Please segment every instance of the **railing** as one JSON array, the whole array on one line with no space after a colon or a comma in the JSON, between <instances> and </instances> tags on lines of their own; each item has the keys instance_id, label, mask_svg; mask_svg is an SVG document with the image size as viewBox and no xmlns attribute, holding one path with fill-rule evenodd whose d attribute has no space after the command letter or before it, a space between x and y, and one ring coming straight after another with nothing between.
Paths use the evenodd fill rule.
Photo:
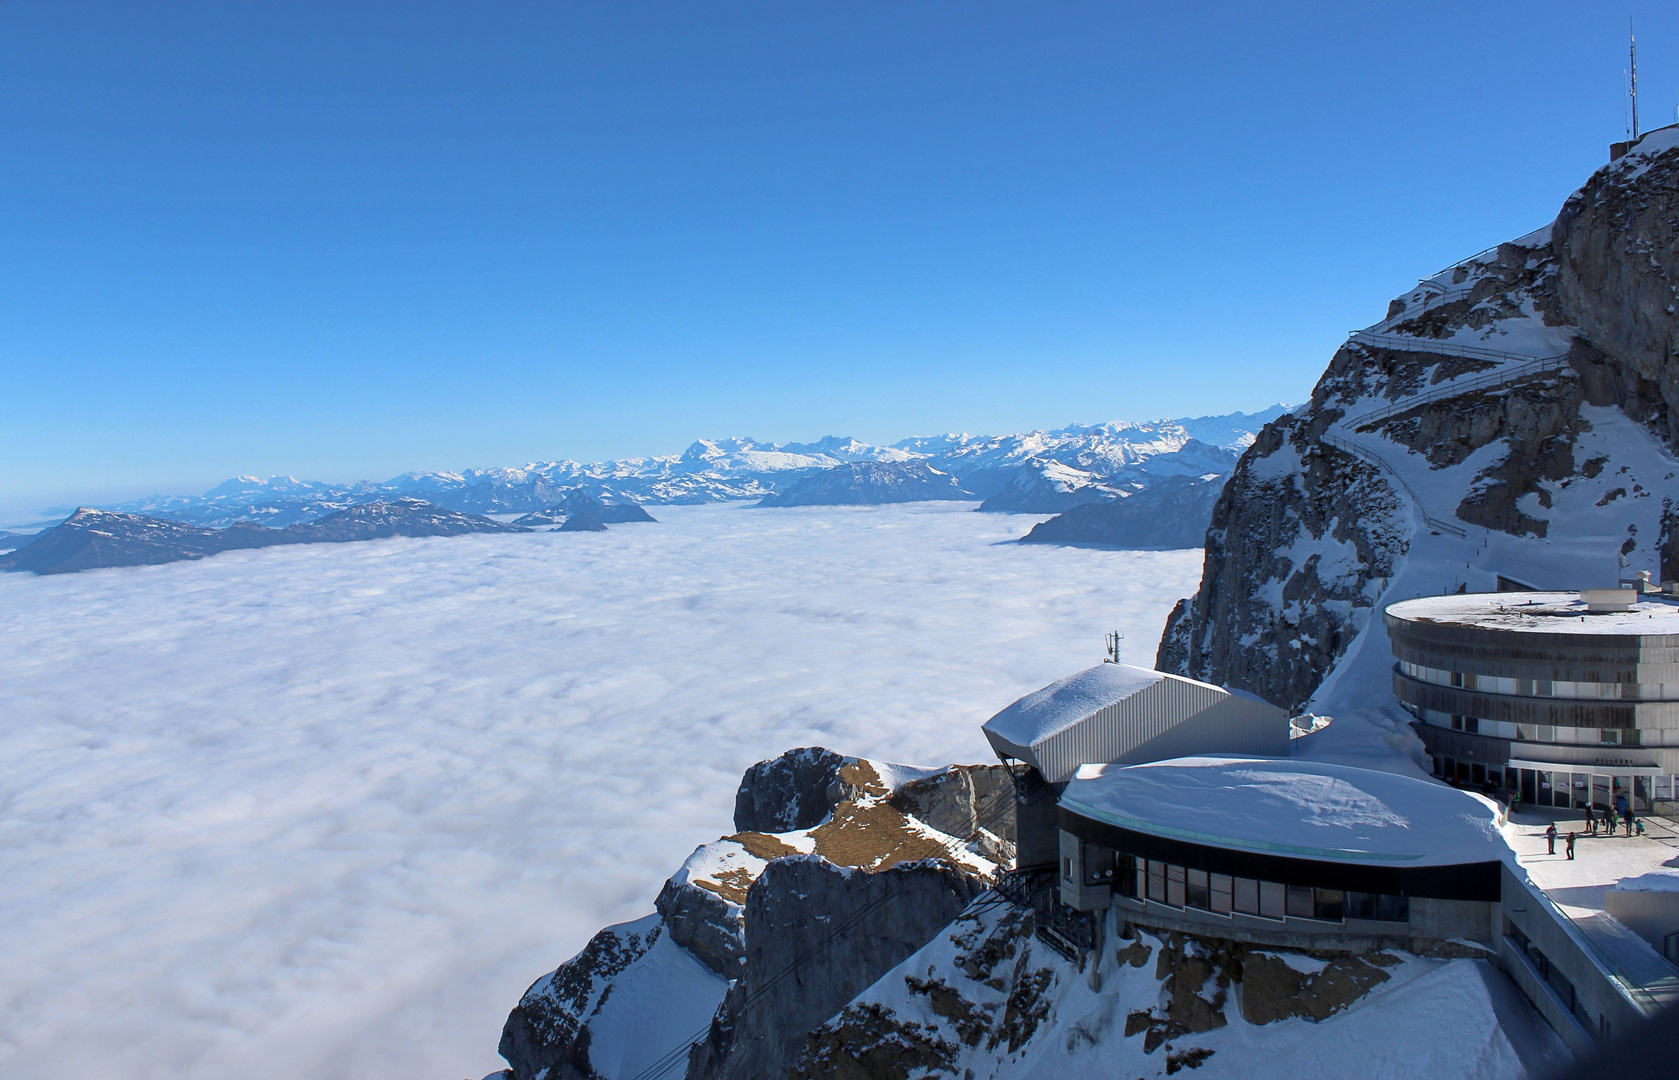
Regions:
<instances>
[{"instance_id":1,"label":"railing","mask_svg":"<svg viewBox=\"0 0 1679 1080\"><path fill-rule=\"evenodd\" d=\"M1035 913L1033 929L1036 937L1071 963L1081 964L1084 956L1094 947L1095 935L1092 915L1075 911L1052 899L1048 905Z\"/></svg>"},{"instance_id":2,"label":"railing","mask_svg":"<svg viewBox=\"0 0 1679 1080\"><path fill-rule=\"evenodd\" d=\"M1349 333L1349 342L1403 351L1416 351L1442 355L1507 362L1531 362L1543 360L1561 361L1567 354L1542 357L1512 352L1406 335L1377 333L1360 330Z\"/></svg>"},{"instance_id":3,"label":"railing","mask_svg":"<svg viewBox=\"0 0 1679 1080\"><path fill-rule=\"evenodd\" d=\"M1344 452L1364 460L1382 470L1397 480L1418 510L1424 521L1429 527L1462 539L1467 539L1467 531L1460 526L1449 521L1429 515L1421 498L1405 479L1401 473L1376 451L1352 442L1327 430L1321 437L1322 441Z\"/></svg>"}]
</instances>

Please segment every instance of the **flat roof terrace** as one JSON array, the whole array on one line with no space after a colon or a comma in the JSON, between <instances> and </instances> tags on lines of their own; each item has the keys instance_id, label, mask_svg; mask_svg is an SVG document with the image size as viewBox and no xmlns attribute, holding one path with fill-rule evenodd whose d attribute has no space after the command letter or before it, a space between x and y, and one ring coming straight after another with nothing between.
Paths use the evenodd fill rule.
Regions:
<instances>
[{"instance_id":1,"label":"flat roof terrace","mask_svg":"<svg viewBox=\"0 0 1679 1080\"><path fill-rule=\"evenodd\" d=\"M1673 876L1675 889L1679 889L1679 824L1665 817L1642 816L1646 835L1628 837L1620 827L1615 835L1587 835L1582 813L1538 808L1514 813L1501 830L1520 867L1554 907L1592 946L1600 963L1634 990L1661 1002L1679 1001L1679 971L1648 943L1606 912L1606 895L1621 882L1653 875ZM1547 853L1546 827L1554 822L1558 832L1555 855ZM1575 859L1566 857L1565 836L1576 831Z\"/></svg>"}]
</instances>

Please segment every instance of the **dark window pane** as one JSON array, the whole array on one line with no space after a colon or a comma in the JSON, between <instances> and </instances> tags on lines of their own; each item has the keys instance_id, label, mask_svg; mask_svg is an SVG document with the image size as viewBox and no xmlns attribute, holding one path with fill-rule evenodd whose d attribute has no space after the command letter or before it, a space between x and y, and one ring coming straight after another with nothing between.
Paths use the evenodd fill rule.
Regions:
<instances>
[{"instance_id":1,"label":"dark window pane","mask_svg":"<svg viewBox=\"0 0 1679 1080\"><path fill-rule=\"evenodd\" d=\"M1182 908L1185 903L1185 870L1181 865L1167 864L1167 902L1170 906Z\"/></svg>"},{"instance_id":2,"label":"dark window pane","mask_svg":"<svg viewBox=\"0 0 1679 1080\"><path fill-rule=\"evenodd\" d=\"M1377 918L1377 894L1357 892L1347 892L1345 902L1345 918L1372 919Z\"/></svg>"},{"instance_id":3,"label":"dark window pane","mask_svg":"<svg viewBox=\"0 0 1679 1080\"><path fill-rule=\"evenodd\" d=\"M1148 899L1164 903L1167 899L1165 876L1166 864L1151 859L1148 863Z\"/></svg>"},{"instance_id":4,"label":"dark window pane","mask_svg":"<svg viewBox=\"0 0 1679 1080\"><path fill-rule=\"evenodd\" d=\"M1386 895L1377 896L1376 918L1383 921L1402 922L1408 922L1408 898L1404 896Z\"/></svg>"},{"instance_id":5,"label":"dark window pane","mask_svg":"<svg viewBox=\"0 0 1679 1080\"><path fill-rule=\"evenodd\" d=\"M1217 913L1228 914L1233 910L1233 880L1229 875L1211 874L1209 883L1212 896L1212 910Z\"/></svg>"},{"instance_id":6,"label":"dark window pane","mask_svg":"<svg viewBox=\"0 0 1679 1080\"><path fill-rule=\"evenodd\" d=\"M1313 918L1314 912L1313 889L1308 886L1297 886L1289 885L1286 892L1286 913L1288 917Z\"/></svg>"},{"instance_id":7,"label":"dark window pane","mask_svg":"<svg viewBox=\"0 0 1679 1080\"><path fill-rule=\"evenodd\" d=\"M1186 873L1185 898L1186 906L1204 910L1211 910L1211 898L1207 872L1190 868Z\"/></svg>"},{"instance_id":8,"label":"dark window pane","mask_svg":"<svg viewBox=\"0 0 1679 1080\"><path fill-rule=\"evenodd\" d=\"M1233 884L1233 907L1235 911L1251 914L1260 914L1260 903L1259 882L1253 879L1235 878Z\"/></svg>"},{"instance_id":9,"label":"dark window pane","mask_svg":"<svg viewBox=\"0 0 1679 1080\"><path fill-rule=\"evenodd\" d=\"M1260 883L1260 914L1266 917L1278 919L1284 918L1286 913L1286 888L1281 883L1261 882Z\"/></svg>"},{"instance_id":10,"label":"dark window pane","mask_svg":"<svg viewBox=\"0 0 1679 1080\"><path fill-rule=\"evenodd\" d=\"M1315 917L1320 920L1338 922L1343 920L1344 894L1341 890L1315 889Z\"/></svg>"}]
</instances>

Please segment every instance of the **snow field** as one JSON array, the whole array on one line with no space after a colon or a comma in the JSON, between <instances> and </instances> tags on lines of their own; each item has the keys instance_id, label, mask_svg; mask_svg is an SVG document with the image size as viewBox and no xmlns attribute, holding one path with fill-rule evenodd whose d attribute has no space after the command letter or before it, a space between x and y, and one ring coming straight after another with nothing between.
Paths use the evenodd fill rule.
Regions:
<instances>
[{"instance_id":1,"label":"snow field","mask_svg":"<svg viewBox=\"0 0 1679 1080\"><path fill-rule=\"evenodd\" d=\"M495 1068L500 1023L531 981L574 953L600 926L645 914L662 882L697 845L730 831L734 790L746 765L801 744L919 764L987 760L979 723L1014 698L1101 659L1103 633L1118 627L1133 659L1148 663L1170 604L1195 589L1201 552L1117 552L1009 543L1039 518L968 513L965 503L877 508L664 507L660 524L616 527L609 532L397 540L232 553L199 562L44 578L0 574L0 956L0 1074L20 1080L78 1074L253 1080L480 1076Z\"/></svg>"}]
</instances>

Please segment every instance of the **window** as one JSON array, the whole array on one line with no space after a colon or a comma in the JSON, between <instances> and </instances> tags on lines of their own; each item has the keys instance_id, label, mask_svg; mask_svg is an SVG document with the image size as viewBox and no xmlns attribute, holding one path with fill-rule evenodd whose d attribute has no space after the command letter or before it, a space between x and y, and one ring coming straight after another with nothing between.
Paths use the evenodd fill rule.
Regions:
<instances>
[{"instance_id":1,"label":"window","mask_svg":"<svg viewBox=\"0 0 1679 1080\"><path fill-rule=\"evenodd\" d=\"M1279 919L1284 918L1286 913L1286 887L1278 883L1259 882L1260 902L1260 914L1264 917Z\"/></svg>"},{"instance_id":2,"label":"window","mask_svg":"<svg viewBox=\"0 0 1679 1080\"><path fill-rule=\"evenodd\" d=\"M1465 716L1463 719L1463 730L1467 733L1477 733L1479 728L1478 718Z\"/></svg>"},{"instance_id":3,"label":"window","mask_svg":"<svg viewBox=\"0 0 1679 1080\"><path fill-rule=\"evenodd\" d=\"M1233 909L1233 879L1230 875L1210 874L1210 888L1212 899L1212 910L1216 913L1229 915Z\"/></svg>"},{"instance_id":4,"label":"window","mask_svg":"<svg viewBox=\"0 0 1679 1080\"><path fill-rule=\"evenodd\" d=\"M1313 918L1314 912L1313 889L1308 886L1295 886L1291 885L1286 887L1286 913L1288 917Z\"/></svg>"},{"instance_id":5,"label":"window","mask_svg":"<svg viewBox=\"0 0 1679 1080\"><path fill-rule=\"evenodd\" d=\"M1115 869L1113 877L1113 888L1115 893L1122 896L1133 897L1138 895L1138 871L1134 857L1123 853L1115 853Z\"/></svg>"},{"instance_id":6,"label":"window","mask_svg":"<svg viewBox=\"0 0 1679 1080\"><path fill-rule=\"evenodd\" d=\"M1640 732L1636 729L1626 729L1620 732L1621 745L1628 746L1636 746L1640 745Z\"/></svg>"},{"instance_id":7,"label":"window","mask_svg":"<svg viewBox=\"0 0 1679 1080\"><path fill-rule=\"evenodd\" d=\"M1238 912L1256 915L1261 914L1259 883L1256 879L1238 878L1233 879L1233 909Z\"/></svg>"},{"instance_id":8,"label":"window","mask_svg":"<svg viewBox=\"0 0 1679 1080\"><path fill-rule=\"evenodd\" d=\"M1323 921L1338 922L1343 920L1344 894L1341 890L1315 889L1315 918Z\"/></svg>"},{"instance_id":9,"label":"window","mask_svg":"<svg viewBox=\"0 0 1679 1080\"><path fill-rule=\"evenodd\" d=\"M1167 903L1171 906L1181 908L1185 905L1185 867L1169 864L1166 867Z\"/></svg>"},{"instance_id":10,"label":"window","mask_svg":"<svg viewBox=\"0 0 1679 1080\"><path fill-rule=\"evenodd\" d=\"M1063 856L1063 880L1070 882L1074 881L1073 870L1073 861L1070 856Z\"/></svg>"},{"instance_id":11,"label":"window","mask_svg":"<svg viewBox=\"0 0 1679 1080\"><path fill-rule=\"evenodd\" d=\"M1376 919L1376 910L1377 894L1358 892L1345 893L1344 914L1346 918L1367 919Z\"/></svg>"},{"instance_id":12,"label":"window","mask_svg":"<svg viewBox=\"0 0 1679 1080\"><path fill-rule=\"evenodd\" d=\"M1148 876L1147 899L1163 903L1167 902L1167 893L1165 876L1166 864L1159 861L1151 860L1147 862Z\"/></svg>"},{"instance_id":13,"label":"window","mask_svg":"<svg viewBox=\"0 0 1679 1080\"><path fill-rule=\"evenodd\" d=\"M1615 729L1600 729L1599 734L1600 743L1607 745L1618 745L1620 742L1620 732Z\"/></svg>"},{"instance_id":14,"label":"window","mask_svg":"<svg viewBox=\"0 0 1679 1080\"><path fill-rule=\"evenodd\" d=\"M1203 910L1211 910L1211 896L1207 872L1202 870L1190 869L1186 870L1185 901L1186 906Z\"/></svg>"}]
</instances>

